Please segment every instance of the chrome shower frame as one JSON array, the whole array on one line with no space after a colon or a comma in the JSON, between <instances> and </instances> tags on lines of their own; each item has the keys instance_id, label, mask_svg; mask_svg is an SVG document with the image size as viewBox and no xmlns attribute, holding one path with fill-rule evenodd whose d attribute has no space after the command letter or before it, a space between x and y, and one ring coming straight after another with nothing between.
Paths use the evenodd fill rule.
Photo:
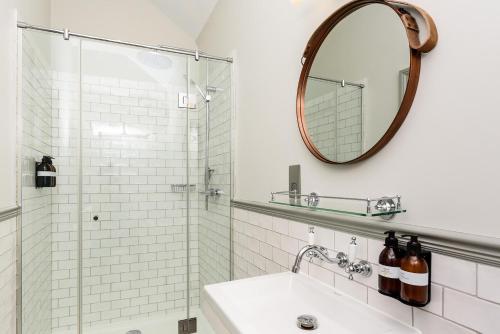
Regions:
<instances>
[{"instance_id":1,"label":"chrome shower frame","mask_svg":"<svg viewBox=\"0 0 500 334\"><path fill-rule=\"evenodd\" d=\"M65 40L69 40L72 36L87 39L129 46L137 47L151 50L162 51L185 55L194 57L197 61L200 58L222 61L232 63L234 59L227 57L222 57L216 56L197 50L193 50L175 47L165 46L154 46L145 44L135 43L118 40L99 37L85 34L73 33L67 28L60 30L49 28L33 25L23 22L18 22L17 27L21 29L35 30L53 33L62 35Z\"/></svg>"}]
</instances>

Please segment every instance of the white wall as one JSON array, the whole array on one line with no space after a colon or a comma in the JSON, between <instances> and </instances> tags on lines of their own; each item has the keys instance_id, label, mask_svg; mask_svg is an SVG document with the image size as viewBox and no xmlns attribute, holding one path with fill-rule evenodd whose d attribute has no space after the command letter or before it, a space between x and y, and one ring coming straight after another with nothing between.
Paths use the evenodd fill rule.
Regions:
<instances>
[{"instance_id":1,"label":"white wall","mask_svg":"<svg viewBox=\"0 0 500 334\"><path fill-rule=\"evenodd\" d=\"M52 27L59 29L68 28L74 32L152 45L167 45L194 49L195 45L194 39L187 33L181 29L166 16L160 10L155 4L148 0L52 0Z\"/></svg>"},{"instance_id":2,"label":"white wall","mask_svg":"<svg viewBox=\"0 0 500 334\"><path fill-rule=\"evenodd\" d=\"M426 9L435 19L441 38L436 49L422 59L421 83L411 112L394 139L378 154L367 161L350 166L331 166L318 161L308 152L299 135L295 115L296 88L301 68L300 58L309 36L326 17L346 1L317 1L305 0L296 5L287 0L266 1L220 0L198 40L199 47L212 53L227 55L235 50L238 56L237 107L236 199L269 201L269 192L287 189L288 165L298 163L302 165L302 189L307 192L316 191L321 194L369 196L401 194L408 212L394 221L491 236L500 237L500 226L497 222L497 204L500 163L498 152L500 133L496 125L500 120L498 109L500 98L495 78L499 76L500 41L497 37L500 26L500 3L483 0L479 2L414 0L413 3ZM469 15L479 7L483 8L480 15Z\"/></svg>"},{"instance_id":3,"label":"white wall","mask_svg":"<svg viewBox=\"0 0 500 334\"><path fill-rule=\"evenodd\" d=\"M0 48L0 107L2 118L2 122L0 122L0 130L3 139L0 148L0 154L3 158L4 162L0 167L0 171L3 176L0 186L0 207L4 207L15 204L16 175L15 170L15 152L16 132L14 127L16 114L16 72L15 68L16 60L16 14L14 1L0 2L0 44L8 47Z\"/></svg>"},{"instance_id":4,"label":"white wall","mask_svg":"<svg viewBox=\"0 0 500 334\"><path fill-rule=\"evenodd\" d=\"M2 116L2 122L0 122L0 132L2 135L2 142L0 146L0 155L4 161L0 167L0 173L4 176L0 182L0 208L14 205L16 200L16 172L15 157L16 129L15 125L16 119L16 97L17 89L16 84L17 70L16 66L17 62L17 46L16 21L18 16L20 20L30 21L36 24L48 24L50 20L49 4L49 0L32 1L26 0L5 0L0 2L0 45L3 45L0 49L0 112Z\"/></svg>"}]
</instances>

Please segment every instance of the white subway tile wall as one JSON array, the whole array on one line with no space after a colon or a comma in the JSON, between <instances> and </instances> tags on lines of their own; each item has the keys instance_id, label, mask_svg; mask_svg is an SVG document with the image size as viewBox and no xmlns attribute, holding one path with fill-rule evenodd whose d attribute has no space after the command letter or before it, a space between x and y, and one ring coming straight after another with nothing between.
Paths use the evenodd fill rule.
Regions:
<instances>
[{"instance_id":1,"label":"white subway tile wall","mask_svg":"<svg viewBox=\"0 0 500 334\"><path fill-rule=\"evenodd\" d=\"M315 259L312 264L304 260L300 272L327 283L348 294L419 329L425 334L448 333L477 333L494 334L499 332L500 324L500 303L496 295L499 269L433 253L432 302L424 308L412 308L377 292L377 264L383 241L356 237L362 246L357 256L361 259L369 259L374 267L374 274L368 279L355 274L354 281L349 281L345 272L337 266L322 263ZM240 209L234 209L233 217L234 253L234 270L236 279L244 278L290 270L296 255L296 249L306 245L307 229L302 223L264 215ZM317 243L333 249L345 251L352 235L324 228L315 227ZM262 222L274 222L272 224Z\"/></svg>"},{"instance_id":2,"label":"white subway tile wall","mask_svg":"<svg viewBox=\"0 0 500 334\"><path fill-rule=\"evenodd\" d=\"M57 186L52 189L52 206L51 210L52 220L52 326L53 332L75 329L77 324L78 250L79 199L79 182L80 100L80 87L79 68L74 68L75 73L67 72L52 72L52 150L55 158L53 162L57 169Z\"/></svg>"},{"instance_id":3,"label":"white subway tile wall","mask_svg":"<svg viewBox=\"0 0 500 334\"><path fill-rule=\"evenodd\" d=\"M83 326L95 326L142 316L147 317L186 309L187 272L186 231L186 193L174 193L170 185L187 183L186 168L186 111L177 107L177 94L185 89L185 84L160 84L86 75L82 79L82 125L83 187L82 191L83 255ZM54 289L53 293L54 317L54 329L73 329L76 323L76 258L76 224L71 224L73 216L78 214L77 198L78 170L78 136L72 135L78 130L78 107L73 114L67 107L68 97L74 102L70 89L80 80L65 73L57 73L53 95L60 103L54 103L54 134L61 133L54 140L59 170L57 193L57 206L53 205L54 223ZM197 303L198 277L193 273L191 295ZM196 235L196 210L191 211L191 236ZM191 252L194 260L197 253L197 240L192 237ZM63 128L63 123L77 126L77 129ZM62 116L58 110L62 105L66 113ZM198 272L195 261L193 272Z\"/></svg>"},{"instance_id":4,"label":"white subway tile wall","mask_svg":"<svg viewBox=\"0 0 500 334\"><path fill-rule=\"evenodd\" d=\"M35 37L31 38L24 32L22 59L23 66L22 79L22 132L23 138L21 151L22 195L22 257L23 261L22 276L22 311L23 331L27 333L40 334L51 332L51 253L52 249L51 240L51 213L52 197L50 188L35 189L35 162L40 161L43 155L52 155L51 134L51 75L47 56L38 50L35 46L38 41Z\"/></svg>"},{"instance_id":5,"label":"white subway tile wall","mask_svg":"<svg viewBox=\"0 0 500 334\"><path fill-rule=\"evenodd\" d=\"M362 95L365 88L349 85L346 86L337 90L338 98L338 105L337 109L338 117L337 132L337 161L348 161L358 157L362 152L362 119L363 115L362 100Z\"/></svg>"},{"instance_id":6,"label":"white subway tile wall","mask_svg":"<svg viewBox=\"0 0 500 334\"><path fill-rule=\"evenodd\" d=\"M307 99L305 105L305 116L307 129L310 136L316 147L321 151L323 155L331 159L336 159L337 155L337 122L337 85L326 84L329 88L331 85L331 91L321 96L316 97L312 99Z\"/></svg>"},{"instance_id":7,"label":"white subway tile wall","mask_svg":"<svg viewBox=\"0 0 500 334\"><path fill-rule=\"evenodd\" d=\"M15 218L12 219L0 222L0 299L2 302L2 307L0 307L0 322L2 325L2 333L9 334L16 334L16 223L17 223Z\"/></svg>"},{"instance_id":8,"label":"white subway tile wall","mask_svg":"<svg viewBox=\"0 0 500 334\"><path fill-rule=\"evenodd\" d=\"M315 145L324 156L331 160L338 161L346 161L351 160L359 156L362 152L362 88L356 86L348 85L341 87L341 85L309 79L314 80L312 88L324 93L320 95L306 100L305 107L305 116L308 133Z\"/></svg>"}]
</instances>

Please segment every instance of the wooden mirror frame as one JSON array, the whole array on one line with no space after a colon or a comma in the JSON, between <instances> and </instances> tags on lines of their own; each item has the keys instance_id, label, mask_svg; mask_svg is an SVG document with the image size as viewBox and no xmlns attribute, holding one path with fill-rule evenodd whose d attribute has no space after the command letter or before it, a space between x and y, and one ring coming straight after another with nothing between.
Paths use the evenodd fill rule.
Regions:
<instances>
[{"instance_id":1,"label":"wooden mirror frame","mask_svg":"<svg viewBox=\"0 0 500 334\"><path fill-rule=\"evenodd\" d=\"M393 137L404 121L412 105L417 90L420 72L421 60L421 54L432 50L437 43L438 37L436 26L432 18L423 9L407 3L395 1L373 0L355 0L343 6L336 11L320 25L310 38L303 54L302 61L303 66L298 84L297 97L297 120L302 139L309 150L317 159L330 164L350 164L364 160L372 156L382 149ZM388 129L375 145L358 157L352 160L344 162L336 162L328 159L317 149L308 133L305 118L305 95L308 78L316 56L324 41L337 24L350 14L370 4L378 4L390 7L400 18L403 26L406 30L410 52L410 63L407 87L398 112ZM424 22L426 26L427 36L424 42L420 43L419 28L417 22L410 12L416 12Z\"/></svg>"}]
</instances>

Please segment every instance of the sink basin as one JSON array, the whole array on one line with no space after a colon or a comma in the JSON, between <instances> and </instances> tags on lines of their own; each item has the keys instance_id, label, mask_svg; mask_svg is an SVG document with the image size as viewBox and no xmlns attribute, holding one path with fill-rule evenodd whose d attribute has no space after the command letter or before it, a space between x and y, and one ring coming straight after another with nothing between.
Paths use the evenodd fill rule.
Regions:
<instances>
[{"instance_id":1,"label":"sink basin","mask_svg":"<svg viewBox=\"0 0 500 334\"><path fill-rule=\"evenodd\" d=\"M346 333L395 334L415 334L421 332L415 328L409 326L390 316L354 299L323 283L303 275L288 272L277 274L269 275L205 286L202 306L205 314L218 333L223 334L266 334L289 333L342 334ZM305 330L297 327L297 317L304 314L312 315L318 319L318 328L313 330Z\"/></svg>"}]
</instances>

